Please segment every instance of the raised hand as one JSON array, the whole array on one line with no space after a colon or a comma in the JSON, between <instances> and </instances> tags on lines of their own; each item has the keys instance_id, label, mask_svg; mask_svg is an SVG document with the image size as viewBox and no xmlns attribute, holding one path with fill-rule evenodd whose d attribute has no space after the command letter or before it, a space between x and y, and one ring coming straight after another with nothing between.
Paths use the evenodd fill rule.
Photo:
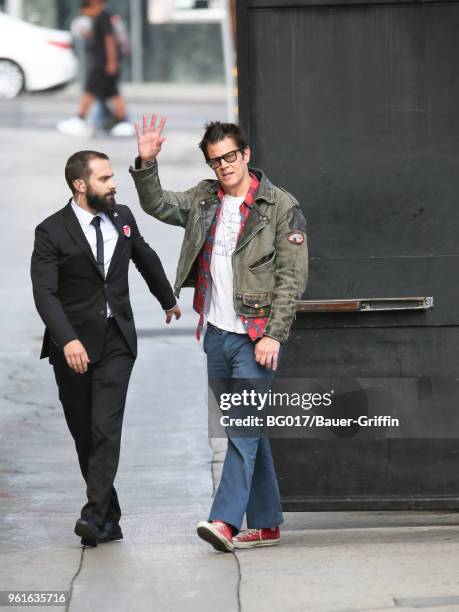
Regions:
<instances>
[{"instance_id":1,"label":"raised hand","mask_svg":"<svg viewBox=\"0 0 459 612\"><path fill-rule=\"evenodd\" d=\"M155 161L157 156L161 150L162 145L166 138L162 135L166 122L166 117L161 117L157 126L157 114L152 114L150 123L148 123L148 116L143 114L143 129L141 130L137 122L134 124L137 136L138 149L139 155L143 164L148 161Z\"/></svg>"}]
</instances>

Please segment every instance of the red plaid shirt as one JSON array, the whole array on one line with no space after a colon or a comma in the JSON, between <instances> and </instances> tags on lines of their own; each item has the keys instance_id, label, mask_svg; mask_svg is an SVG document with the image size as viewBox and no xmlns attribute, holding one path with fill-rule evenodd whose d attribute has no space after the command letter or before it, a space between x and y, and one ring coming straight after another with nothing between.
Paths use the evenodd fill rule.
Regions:
<instances>
[{"instance_id":1,"label":"red plaid shirt","mask_svg":"<svg viewBox=\"0 0 459 612\"><path fill-rule=\"evenodd\" d=\"M205 243L198 257L197 276L193 304L194 309L199 315L199 320L196 332L196 337L199 341L204 321L204 313L205 301L210 275L210 265L217 227L220 222L222 209L222 202L224 195L224 191L220 188L218 192L219 204ZM240 207L241 223L238 236L239 240L248 217L253 206L259 186L259 182L256 176L250 172L251 182L250 187L244 200ZM244 316L239 316L249 337L254 341L262 337L269 317L252 318L248 318Z\"/></svg>"}]
</instances>

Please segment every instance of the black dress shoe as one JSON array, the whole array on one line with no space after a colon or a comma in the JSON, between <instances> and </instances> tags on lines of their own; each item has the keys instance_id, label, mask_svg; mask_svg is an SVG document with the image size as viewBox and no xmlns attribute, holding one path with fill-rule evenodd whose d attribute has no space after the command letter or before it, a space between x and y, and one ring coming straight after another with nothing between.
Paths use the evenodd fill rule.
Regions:
<instances>
[{"instance_id":1,"label":"black dress shoe","mask_svg":"<svg viewBox=\"0 0 459 612\"><path fill-rule=\"evenodd\" d=\"M100 532L97 526L92 521L83 519L78 519L76 523L74 531L76 535L80 536L86 542L85 546L97 546L98 537Z\"/></svg>"},{"instance_id":2,"label":"black dress shoe","mask_svg":"<svg viewBox=\"0 0 459 612\"><path fill-rule=\"evenodd\" d=\"M99 536L95 544L93 540L89 540L86 538L82 538L80 543L84 546L97 546L97 543L102 544L110 541L121 540L123 539L123 535L120 527L118 523L106 522L102 531L99 532Z\"/></svg>"},{"instance_id":3,"label":"black dress shoe","mask_svg":"<svg viewBox=\"0 0 459 612\"><path fill-rule=\"evenodd\" d=\"M99 543L105 543L110 541L121 540L123 539L123 535L120 527L118 523L106 522L102 531L100 532L98 540Z\"/></svg>"}]
</instances>

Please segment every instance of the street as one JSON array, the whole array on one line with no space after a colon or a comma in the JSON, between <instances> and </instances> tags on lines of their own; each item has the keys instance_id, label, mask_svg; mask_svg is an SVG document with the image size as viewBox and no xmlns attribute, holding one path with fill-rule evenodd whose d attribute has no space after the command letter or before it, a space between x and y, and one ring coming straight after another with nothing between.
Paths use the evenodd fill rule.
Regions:
<instances>
[{"instance_id":1,"label":"street","mask_svg":"<svg viewBox=\"0 0 459 612\"><path fill-rule=\"evenodd\" d=\"M135 139L115 139L100 135L90 141L62 136L53 128L56 121L73 113L76 101L65 91L0 104L1 167L2 342L0 356L2 391L0 418L0 591L68 591L66 610L104 612L188 611L249 612L387 612L391 610L459 610L459 516L452 512L341 512L287 513L280 546L219 554L195 536L196 523L207 518L222 456L221 445L210 445L207 434L205 355L194 337L196 316L191 307L192 291L186 288L180 296L183 317L166 327L163 312L132 265L130 277L131 297L139 338L139 354L130 384L124 422L121 457L116 483L122 509L123 540L84 550L72 530L86 495L72 440L65 423L52 371L46 360L39 360L43 327L33 304L29 270L35 225L65 204L70 196L63 174L66 158L77 149L94 148L110 155L118 187L117 202L130 205L143 235L162 260L171 283L174 279L183 230L156 222L141 211L128 169L136 154ZM183 190L212 175L197 147L205 120L226 119L224 89L213 88L207 97L181 91L158 92L156 102L141 92L128 100L132 119L140 119L142 112L156 111L169 117L159 174L164 188Z\"/></svg>"}]
</instances>

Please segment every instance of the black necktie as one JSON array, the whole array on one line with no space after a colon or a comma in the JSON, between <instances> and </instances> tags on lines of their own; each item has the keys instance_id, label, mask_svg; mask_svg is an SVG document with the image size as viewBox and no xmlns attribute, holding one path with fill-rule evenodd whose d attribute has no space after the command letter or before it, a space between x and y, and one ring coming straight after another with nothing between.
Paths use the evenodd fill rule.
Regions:
<instances>
[{"instance_id":1,"label":"black necktie","mask_svg":"<svg viewBox=\"0 0 459 612\"><path fill-rule=\"evenodd\" d=\"M97 215L92 219L91 223L95 228L96 232L97 244L97 263L101 273L103 277L105 277L104 262L104 245L102 233L100 226L101 217Z\"/></svg>"}]
</instances>

